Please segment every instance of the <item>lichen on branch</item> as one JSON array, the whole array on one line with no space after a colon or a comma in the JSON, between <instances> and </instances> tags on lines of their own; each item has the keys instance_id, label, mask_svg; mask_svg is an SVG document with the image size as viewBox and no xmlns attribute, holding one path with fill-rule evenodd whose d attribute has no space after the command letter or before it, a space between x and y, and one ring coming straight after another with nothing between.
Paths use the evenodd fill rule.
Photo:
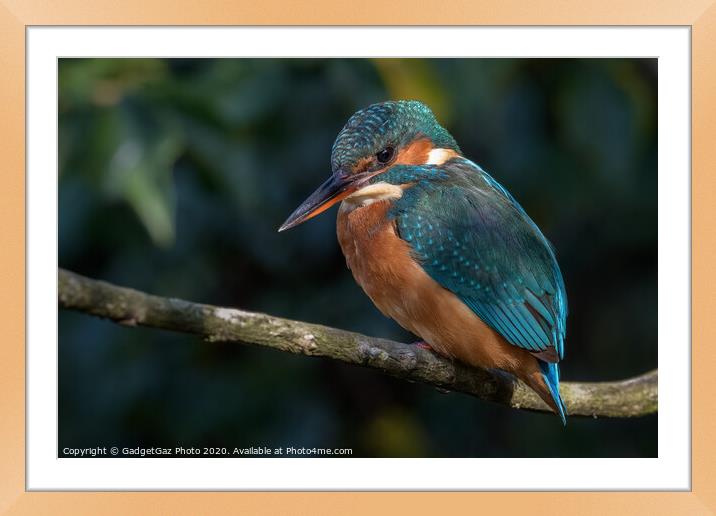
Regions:
<instances>
[{"instance_id":1,"label":"lichen on branch","mask_svg":"<svg viewBox=\"0 0 716 516\"><path fill-rule=\"evenodd\" d=\"M69 309L132 326L137 325L192 334L209 341L223 341L258 345L296 354L325 357L347 363L367 367L398 378L424 383L445 390L465 393L486 401L496 402L516 409L550 411L547 405L527 386L507 373L470 367L448 360L420 347L315 324L276 317L264 314L161 297L85 277L60 268L58 278L58 300L60 308ZM633 378L611 382L561 382L561 393L570 415L621 418L641 416L656 413L658 409L657 396L658 371L654 370Z\"/></svg>"}]
</instances>

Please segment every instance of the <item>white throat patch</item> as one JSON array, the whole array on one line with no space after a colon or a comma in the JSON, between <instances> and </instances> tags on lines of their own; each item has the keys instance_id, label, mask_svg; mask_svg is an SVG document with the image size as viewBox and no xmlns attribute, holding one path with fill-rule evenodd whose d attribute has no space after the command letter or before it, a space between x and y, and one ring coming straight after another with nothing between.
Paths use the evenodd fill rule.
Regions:
<instances>
[{"instance_id":1,"label":"white throat patch","mask_svg":"<svg viewBox=\"0 0 716 516\"><path fill-rule=\"evenodd\" d=\"M451 149L437 148L433 148L428 154L428 159L425 164L434 165L440 165L444 163L448 160L456 156L456 152Z\"/></svg>"},{"instance_id":2,"label":"white throat patch","mask_svg":"<svg viewBox=\"0 0 716 516\"><path fill-rule=\"evenodd\" d=\"M367 206L378 201L402 198L403 192L402 187L383 182L373 184L370 184L356 191L344 199L342 204L350 210L360 207Z\"/></svg>"}]
</instances>

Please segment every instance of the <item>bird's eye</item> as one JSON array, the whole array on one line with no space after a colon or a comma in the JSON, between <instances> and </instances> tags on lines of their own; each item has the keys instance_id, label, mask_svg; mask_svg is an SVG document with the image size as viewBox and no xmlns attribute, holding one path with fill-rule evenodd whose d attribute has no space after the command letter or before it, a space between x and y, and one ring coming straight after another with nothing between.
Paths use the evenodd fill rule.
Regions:
<instances>
[{"instance_id":1,"label":"bird's eye","mask_svg":"<svg viewBox=\"0 0 716 516\"><path fill-rule=\"evenodd\" d=\"M394 147L388 146L376 154L376 158L379 163L383 164L388 163L392 159L394 152Z\"/></svg>"}]
</instances>

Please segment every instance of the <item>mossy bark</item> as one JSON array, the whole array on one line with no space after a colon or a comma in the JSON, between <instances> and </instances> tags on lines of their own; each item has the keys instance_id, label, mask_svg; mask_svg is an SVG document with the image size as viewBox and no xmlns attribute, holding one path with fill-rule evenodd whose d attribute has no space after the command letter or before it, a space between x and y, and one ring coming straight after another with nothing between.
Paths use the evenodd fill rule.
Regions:
<instances>
[{"instance_id":1,"label":"mossy bark","mask_svg":"<svg viewBox=\"0 0 716 516\"><path fill-rule=\"evenodd\" d=\"M320 325L274 317L269 315L161 297L87 278L72 272L59 269L58 306L105 318L126 325L138 325L193 334L206 340L245 343L269 347L290 353L324 357L374 369L399 378L428 384L443 390L462 392L484 400L498 403L518 409L549 411L548 407L530 388L506 373L473 368L452 362L420 347L372 337ZM561 382L561 393L570 416L635 417L657 412L657 394L658 372L654 370L634 378L611 382Z\"/></svg>"}]
</instances>

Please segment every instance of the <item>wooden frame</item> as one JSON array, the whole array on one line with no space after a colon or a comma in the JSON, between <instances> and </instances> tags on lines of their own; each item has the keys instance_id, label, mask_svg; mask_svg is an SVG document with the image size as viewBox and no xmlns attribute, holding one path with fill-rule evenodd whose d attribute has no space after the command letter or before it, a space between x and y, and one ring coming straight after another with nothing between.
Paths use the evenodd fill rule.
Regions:
<instances>
[{"instance_id":1,"label":"wooden frame","mask_svg":"<svg viewBox=\"0 0 716 516\"><path fill-rule=\"evenodd\" d=\"M712 224L716 217L716 175L712 171L716 158L716 65L712 57L716 42L716 2L710 0L654 3L634 0L624 2L591 0L569 4L548 0L528 2L449 1L431 4L409 4L404 0L389 3L374 1L342 5L324 0L305 2L278 0L259 2L211 0L199 3L180 0L145 0L141 2L110 2L102 0L90 4L74 0L52 3L0 0L0 52L3 72L0 76L3 120L0 142L3 164L0 233L3 237L0 270L3 274L2 305L4 338L0 353L0 514L89 514L153 512L176 514L208 514L227 511L243 513L350 514L409 512L415 514L463 512L511 513L548 510L551 515L584 513L675 514L711 513L716 511L716 492L713 488L716 424L711 398L716 381L709 369L716 361L716 323L713 319L716 247ZM66 25L177 24L259 25L268 24L352 24L599 25L626 25L633 24L690 25L692 29L692 317L693 340L692 389L692 492L629 493L206 493L38 493L25 491L25 172L25 28L30 25Z\"/></svg>"}]
</instances>

